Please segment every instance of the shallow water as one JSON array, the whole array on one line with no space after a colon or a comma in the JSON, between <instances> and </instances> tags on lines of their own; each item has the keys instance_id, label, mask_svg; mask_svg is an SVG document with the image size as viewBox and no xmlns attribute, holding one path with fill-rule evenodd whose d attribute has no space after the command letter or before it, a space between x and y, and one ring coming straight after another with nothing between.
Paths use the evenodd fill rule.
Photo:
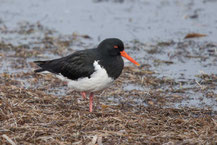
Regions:
<instances>
[{"instance_id":1,"label":"shallow water","mask_svg":"<svg viewBox=\"0 0 217 145\"><path fill-rule=\"evenodd\" d=\"M137 1L133 0L125 0L122 2L109 1L111 2L82 1L76 0L71 1L65 0L60 1L58 0L24 0L20 1L16 0L1 0L0 11L0 19L9 27L16 27L17 23L21 23L25 21L32 23L40 22L42 24L47 27L52 28L63 34L71 34L75 32L82 34L89 34L96 42L108 37L118 37L125 41L128 41L136 39L143 42L158 41L175 40L183 39L185 35L190 32L199 32L209 35L201 39L203 40L216 41L217 35L216 31L217 17L217 12L216 7L217 1L213 0L211 1L205 0L162 0L158 1L140 0Z\"/></svg>"}]
</instances>

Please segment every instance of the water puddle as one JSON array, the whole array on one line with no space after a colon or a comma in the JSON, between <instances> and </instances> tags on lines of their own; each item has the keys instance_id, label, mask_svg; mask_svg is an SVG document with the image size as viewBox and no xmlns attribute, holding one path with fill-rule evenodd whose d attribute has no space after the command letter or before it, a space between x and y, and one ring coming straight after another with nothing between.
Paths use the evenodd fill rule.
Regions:
<instances>
[{"instance_id":1,"label":"water puddle","mask_svg":"<svg viewBox=\"0 0 217 145\"><path fill-rule=\"evenodd\" d=\"M46 0L48 1L41 0L35 1L23 0L21 1L12 0L8 1L2 1L0 7L0 17L7 27L16 27L17 23L21 23L23 20L31 23L35 23L39 22L45 26L52 28L63 34L71 34L75 32L82 34L88 34L97 42L105 38L112 37L116 37L129 41L136 39L140 41L147 42L155 40L160 41L170 40L172 38L177 41L180 37L184 38L184 35L190 32L199 32L208 34L208 37L201 38L204 40L216 41L217 34L215 33L216 29L217 18L216 7L216 1L204 1L192 0L194 1L184 0L180 1L176 0L169 0L153 1L141 0L137 1L125 0L121 3L107 2L82 1L76 0L72 1L64 0L60 1L56 0ZM55 9L57 5L59 9Z\"/></svg>"},{"instance_id":2,"label":"water puddle","mask_svg":"<svg viewBox=\"0 0 217 145\"><path fill-rule=\"evenodd\" d=\"M176 108L185 107L189 107L204 108L204 109L209 108L213 110L213 111L217 111L217 102L216 98L207 98L206 96L202 96L192 95L194 97L189 98L191 99L184 100L179 103L175 103L174 106Z\"/></svg>"},{"instance_id":3,"label":"water puddle","mask_svg":"<svg viewBox=\"0 0 217 145\"><path fill-rule=\"evenodd\" d=\"M128 84L124 86L123 89L123 90L128 91L136 90L145 91L145 87L139 86L141 85L132 84Z\"/></svg>"}]
</instances>

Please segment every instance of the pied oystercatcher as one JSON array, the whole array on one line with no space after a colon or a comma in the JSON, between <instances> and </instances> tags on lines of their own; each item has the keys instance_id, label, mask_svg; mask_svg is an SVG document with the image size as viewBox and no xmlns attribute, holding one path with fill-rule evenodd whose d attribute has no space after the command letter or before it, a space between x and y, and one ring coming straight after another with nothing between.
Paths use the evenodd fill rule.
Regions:
<instances>
[{"instance_id":1,"label":"pied oystercatcher","mask_svg":"<svg viewBox=\"0 0 217 145\"><path fill-rule=\"evenodd\" d=\"M127 54L124 50L124 45L122 41L116 38L111 38L103 40L96 48L85 50L77 51L67 56L57 59L50 60L44 61L34 61L41 68L34 71L37 73L47 71L52 73L56 75L60 79L67 82L68 86L82 93L83 98L86 98L86 93L88 92L90 93L89 100L89 111L92 112L92 108L94 92L96 92L104 89L111 85L113 81L119 77L123 69L124 65L123 60L121 56L126 58L135 64L139 66L139 64Z\"/></svg>"}]
</instances>

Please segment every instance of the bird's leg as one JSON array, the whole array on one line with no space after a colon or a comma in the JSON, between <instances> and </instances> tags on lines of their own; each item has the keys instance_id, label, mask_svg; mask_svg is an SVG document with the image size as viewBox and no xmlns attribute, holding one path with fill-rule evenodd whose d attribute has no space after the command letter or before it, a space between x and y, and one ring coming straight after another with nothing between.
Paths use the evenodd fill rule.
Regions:
<instances>
[{"instance_id":1,"label":"bird's leg","mask_svg":"<svg viewBox=\"0 0 217 145\"><path fill-rule=\"evenodd\" d=\"M81 94L84 100L85 98L86 100L86 92L81 92Z\"/></svg>"},{"instance_id":2,"label":"bird's leg","mask_svg":"<svg viewBox=\"0 0 217 145\"><path fill-rule=\"evenodd\" d=\"M93 106L93 98L94 94L95 93L91 92L89 98L89 111L92 112L93 108L92 110Z\"/></svg>"}]
</instances>

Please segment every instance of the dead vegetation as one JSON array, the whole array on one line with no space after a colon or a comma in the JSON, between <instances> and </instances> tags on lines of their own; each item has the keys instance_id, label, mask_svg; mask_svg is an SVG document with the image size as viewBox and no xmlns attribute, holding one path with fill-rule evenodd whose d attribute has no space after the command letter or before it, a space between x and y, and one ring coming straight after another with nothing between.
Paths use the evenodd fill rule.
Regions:
<instances>
[{"instance_id":1,"label":"dead vegetation","mask_svg":"<svg viewBox=\"0 0 217 145\"><path fill-rule=\"evenodd\" d=\"M105 104L107 98L99 97L96 100L95 108L93 113L89 113L88 108L88 100L82 100L79 94L75 92L66 93L63 98L50 94L45 91L64 84L52 76L36 75L30 72L17 75L10 75L5 73L1 75L1 79L0 86L1 90L0 95L0 144L7 144L9 143L22 144L82 144L144 144L156 143L157 144L167 143L178 144L215 144L217 137L217 112L209 110L186 108L175 109L173 108L163 108L154 103L150 103L147 107L130 102L123 102L117 105L113 105L107 101L108 105ZM37 85L42 79L45 85L37 88L32 87L26 88L21 82L16 80L16 77L31 80L31 86ZM109 90L115 91L116 95L130 96L143 94L136 91L126 92L120 91L120 95L115 89L116 85L120 85L122 78ZM127 69L124 74L127 76ZM111 95L108 93L106 94L107 90L104 95ZM159 103L162 100L158 99Z\"/></svg>"},{"instance_id":2,"label":"dead vegetation","mask_svg":"<svg viewBox=\"0 0 217 145\"><path fill-rule=\"evenodd\" d=\"M89 113L87 109L87 101L75 101L80 95L71 96L67 96L60 98L50 95L48 95L41 91L28 90L15 87L1 85L1 97L0 104L1 110L0 114L1 122L1 144L7 144L9 141L2 136L6 135L18 144L45 144L49 143L54 144L72 144L70 143L86 144L90 143L94 138L96 136L98 140L101 139L104 144L115 144L164 143L168 142L177 144L180 143L192 143L211 144L216 142L217 135L216 133L217 129L216 114L211 111L186 108L180 109L174 109L170 108L166 109L155 107L130 107L129 111L126 111L125 107L118 105L108 106L110 107L98 109L93 113Z\"/></svg>"}]
</instances>

